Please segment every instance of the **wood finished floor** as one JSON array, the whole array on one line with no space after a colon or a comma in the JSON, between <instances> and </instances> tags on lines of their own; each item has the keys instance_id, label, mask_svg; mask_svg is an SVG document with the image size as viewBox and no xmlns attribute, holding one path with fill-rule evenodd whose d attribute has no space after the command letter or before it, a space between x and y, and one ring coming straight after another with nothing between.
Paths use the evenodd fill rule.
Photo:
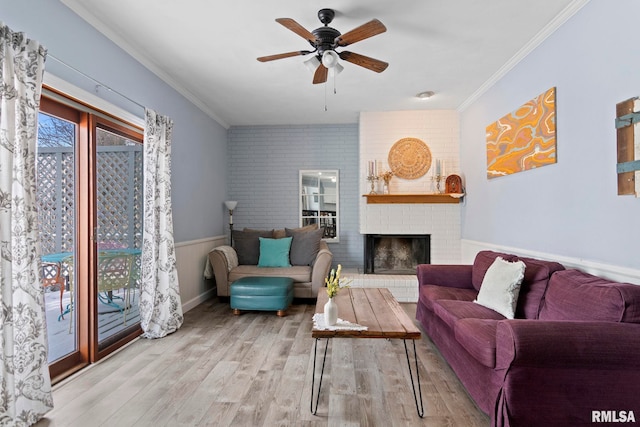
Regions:
<instances>
[{"instance_id":1,"label":"wood finished floor","mask_svg":"<svg viewBox=\"0 0 640 427\"><path fill-rule=\"evenodd\" d=\"M53 388L54 408L36 427L53 426L302 426L489 426L489 418L477 408L430 340L424 336L417 344L425 414L424 420L418 417L410 384L402 340L360 339L333 339L329 346L321 396L317 416L310 414L311 378L313 363L312 317L315 305L294 304L283 319L270 312L253 312L234 317L228 305L214 298L186 313L184 325L178 332L159 340L140 339L113 356ZM401 304L411 317L415 319L415 304ZM324 339L318 347L324 348Z\"/></svg>"}]
</instances>

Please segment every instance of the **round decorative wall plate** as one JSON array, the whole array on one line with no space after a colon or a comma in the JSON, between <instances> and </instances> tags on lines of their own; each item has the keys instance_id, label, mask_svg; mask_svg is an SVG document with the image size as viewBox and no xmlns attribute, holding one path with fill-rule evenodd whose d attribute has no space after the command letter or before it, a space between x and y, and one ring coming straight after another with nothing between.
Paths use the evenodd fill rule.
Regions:
<instances>
[{"instance_id":1,"label":"round decorative wall plate","mask_svg":"<svg viewBox=\"0 0 640 427\"><path fill-rule=\"evenodd\" d=\"M425 175L430 168L432 161L431 153L427 145L419 139L415 138L404 138L397 141L390 150L388 157L388 163L395 176L406 179L416 179Z\"/></svg>"}]
</instances>

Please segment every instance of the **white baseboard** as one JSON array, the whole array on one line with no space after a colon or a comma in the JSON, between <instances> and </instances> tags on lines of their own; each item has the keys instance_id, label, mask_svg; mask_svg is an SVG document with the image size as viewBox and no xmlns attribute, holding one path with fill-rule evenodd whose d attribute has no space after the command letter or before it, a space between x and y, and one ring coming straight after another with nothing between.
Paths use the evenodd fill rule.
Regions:
<instances>
[{"instance_id":1,"label":"white baseboard","mask_svg":"<svg viewBox=\"0 0 640 427\"><path fill-rule=\"evenodd\" d=\"M209 252L215 247L227 244L227 236L215 236L212 237L177 243L175 244L176 256L176 263L178 275L183 312L187 312L208 299L216 296L215 280L211 279L204 279L204 273L205 265Z\"/></svg>"},{"instance_id":2,"label":"white baseboard","mask_svg":"<svg viewBox=\"0 0 640 427\"><path fill-rule=\"evenodd\" d=\"M581 270L594 275L619 282L625 282L640 285L640 270L608 264L600 263L584 259L534 251L518 248L497 245L489 243L463 239L461 242L462 256L463 263L472 264L476 254L482 250L490 250L514 254L529 257L559 262L567 268L573 268Z\"/></svg>"},{"instance_id":3,"label":"white baseboard","mask_svg":"<svg viewBox=\"0 0 640 427\"><path fill-rule=\"evenodd\" d=\"M217 296L216 290L214 286L214 288L208 290L194 298L188 301L182 301L182 305L183 313L185 313L190 310L210 299Z\"/></svg>"}]
</instances>

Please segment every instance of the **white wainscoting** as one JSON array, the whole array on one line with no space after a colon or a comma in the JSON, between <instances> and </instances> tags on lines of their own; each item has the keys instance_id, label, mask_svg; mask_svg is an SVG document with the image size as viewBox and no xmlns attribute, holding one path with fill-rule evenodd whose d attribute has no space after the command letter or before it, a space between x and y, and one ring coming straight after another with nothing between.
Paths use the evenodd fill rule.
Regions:
<instances>
[{"instance_id":1,"label":"white wainscoting","mask_svg":"<svg viewBox=\"0 0 640 427\"><path fill-rule=\"evenodd\" d=\"M510 253L523 256L559 262L567 268L575 268L597 276L620 282L630 283L640 285L640 270L595 262L583 259L533 251L519 248L509 247L476 241L463 239L461 244L462 252L462 262L466 264L471 264L479 251L484 250L491 250L501 252Z\"/></svg>"},{"instance_id":2,"label":"white wainscoting","mask_svg":"<svg viewBox=\"0 0 640 427\"><path fill-rule=\"evenodd\" d=\"M208 253L215 247L227 244L227 236L215 236L213 237L177 243L175 244L176 252L176 259L182 304L184 313L188 311L210 298L216 296L215 280L211 279L204 279L204 271L207 260Z\"/></svg>"}]
</instances>

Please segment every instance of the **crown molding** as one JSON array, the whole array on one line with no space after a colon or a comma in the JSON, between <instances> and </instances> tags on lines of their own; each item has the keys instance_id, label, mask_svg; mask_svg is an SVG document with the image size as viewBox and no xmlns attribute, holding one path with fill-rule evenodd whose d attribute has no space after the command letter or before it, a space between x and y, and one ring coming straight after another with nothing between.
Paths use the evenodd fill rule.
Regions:
<instances>
[{"instance_id":1,"label":"crown molding","mask_svg":"<svg viewBox=\"0 0 640 427\"><path fill-rule=\"evenodd\" d=\"M493 75L478 88L474 93L458 106L457 111L462 112L476 101L500 80L519 63L549 37L560 27L591 0L574 0L566 7L511 58Z\"/></svg>"},{"instance_id":2,"label":"crown molding","mask_svg":"<svg viewBox=\"0 0 640 427\"><path fill-rule=\"evenodd\" d=\"M61 2L71 9L75 13L140 63L164 82L174 89L211 118L227 130L231 126L223 120L208 106L190 91L185 88L174 79L162 70L155 62L151 60L143 53L135 48L117 33L105 25L78 0L61 0Z\"/></svg>"}]
</instances>

